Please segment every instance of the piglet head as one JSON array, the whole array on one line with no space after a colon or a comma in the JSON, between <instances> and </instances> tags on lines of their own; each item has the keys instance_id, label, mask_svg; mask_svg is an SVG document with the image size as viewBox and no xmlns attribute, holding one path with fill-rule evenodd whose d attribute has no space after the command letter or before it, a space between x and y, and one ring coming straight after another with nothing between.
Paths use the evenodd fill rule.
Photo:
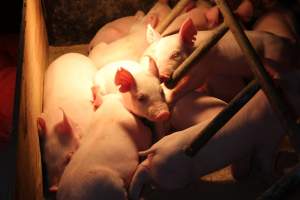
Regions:
<instances>
[{"instance_id":1,"label":"piglet head","mask_svg":"<svg viewBox=\"0 0 300 200\"><path fill-rule=\"evenodd\" d=\"M167 105L165 100L163 91L160 85L160 82L158 78L158 71L155 63L153 59L148 58L147 66L144 66L145 62L143 64L140 69L133 73L130 72L124 69L120 69L116 74L115 79L115 84L120 86L119 90L122 94L125 107L130 111L138 116L144 117L151 121L163 121L169 118L170 113Z\"/></svg>"},{"instance_id":2,"label":"piglet head","mask_svg":"<svg viewBox=\"0 0 300 200\"><path fill-rule=\"evenodd\" d=\"M69 162L74 152L78 149L79 145L80 129L65 113L61 108L61 112L63 116L61 121L55 122L51 120L55 119L48 114L43 113L37 120L38 130L42 143L43 158L45 162L49 180L49 189L51 192L55 192L61 176L66 166Z\"/></svg>"},{"instance_id":3,"label":"piglet head","mask_svg":"<svg viewBox=\"0 0 300 200\"><path fill-rule=\"evenodd\" d=\"M194 42L197 31L191 19L187 19L182 25L180 29L179 34L171 35L172 36L163 37L150 26L148 26L147 33L147 39L150 45L143 54L147 55L153 58L155 61L159 70L159 75L163 81L164 80L170 78L171 75L193 50L194 48Z\"/></svg>"}]
</instances>

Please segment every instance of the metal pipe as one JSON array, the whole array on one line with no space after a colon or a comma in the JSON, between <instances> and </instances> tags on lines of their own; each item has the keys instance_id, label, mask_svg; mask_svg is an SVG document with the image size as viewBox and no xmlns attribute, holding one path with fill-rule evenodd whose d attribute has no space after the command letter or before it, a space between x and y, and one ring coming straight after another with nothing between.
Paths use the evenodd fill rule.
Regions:
<instances>
[{"instance_id":1,"label":"metal pipe","mask_svg":"<svg viewBox=\"0 0 300 200\"><path fill-rule=\"evenodd\" d=\"M158 26L155 30L161 34L166 30L166 29L173 21L183 10L188 4L191 0L180 0L172 10L164 19L161 23L160 22Z\"/></svg>"},{"instance_id":2,"label":"metal pipe","mask_svg":"<svg viewBox=\"0 0 300 200\"><path fill-rule=\"evenodd\" d=\"M244 53L252 71L257 78L271 105L273 109L277 114L283 126L287 131L290 138L298 138L290 140L299 144L294 144L294 148L296 149L299 154L300 150L300 130L299 123L298 125L291 115L291 111L288 107L281 95L276 89L273 82L271 78L265 69L259 57L247 38L245 34L242 30L241 26L235 18L233 13L227 4L226 0L215 0L222 13L224 17L224 20L232 32L236 40Z\"/></svg>"},{"instance_id":3,"label":"metal pipe","mask_svg":"<svg viewBox=\"0 0 300 200\"><path fill-rule=\"evenodd\" d=\"M186 58L184 62L180 64L180 65L173 73L171 77L168 81L165 82L166 87L170 89L174 88L180 79L187 74L187 73L192 67L196 66L195 63L197 63L202 57L205 53L209 51L209 49L215 45L224 35L228 30L228 26L224 23L220 24L215 30L214 28L213 34L212 36L202 43Z\"/></svg>"}]
</instances>

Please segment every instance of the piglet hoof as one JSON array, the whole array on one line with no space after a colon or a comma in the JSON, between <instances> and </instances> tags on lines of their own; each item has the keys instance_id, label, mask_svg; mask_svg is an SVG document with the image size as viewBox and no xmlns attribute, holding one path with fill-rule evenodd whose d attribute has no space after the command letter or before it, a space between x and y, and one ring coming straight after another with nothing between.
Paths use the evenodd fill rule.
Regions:
<instances>
[{"instance_id":1,"label":"piglet hoof","mask_svg":"<svg viewBox=\"0 0 300 200\"><path fill-rule=\"evenodd\" d=\"M54 193L56 193L58 189L58 186L56 185L54 185L49 188L49 192Z\"/></svg>"},{"instance_id":2,"label":"piglet hoof","mask_svg":"<svg viewBox=\"0 0 300 200\"><path fill-rule=\"evenodd\" d=\"M155 27L157 26L159 22L159 18L158 18L157 14L153 13L151 14L147 17L147 18L145 22L147 23L145 24L150 24L153 28L157 28Z\"/></svg>"},{"instance_id":3,"label":"piglet hoof","mask_svg":"<svg viewBox=\"0 0 300 200\"><path fill-rule=\"evenodd\" d=\"M92 105L93 103L94 109L94 110L98 110L97 109L102 103L102 99L100 94L99 93L99 86L94 86L91 88L93 96L93 100L91 100Z\"/></svg>"},{"instance_id":4,"label":"piglet hoof","mask_svg":"<svg viewBox=\"0 0 300 200\"><path fill-rule=\"evenodd\" d=\"M230 166L231 172L234 179L239 181L244 179L248 177L250 175L251 167L251 156L248 156L242 159L237 161Z\"/></svg>"},{"instance_id":5,"label":"piglet hoof","mask_svg":"<svg viewBox=\"0 0 300 200\"><path fill-rule=\"evenodd\" d=\"M172 103L174 98L173 97L174 95L172 90L167 88L163 83L162 87L164 92L165 99L167 103L169 106L169 108Z\"/></svg>"}]
</instances>

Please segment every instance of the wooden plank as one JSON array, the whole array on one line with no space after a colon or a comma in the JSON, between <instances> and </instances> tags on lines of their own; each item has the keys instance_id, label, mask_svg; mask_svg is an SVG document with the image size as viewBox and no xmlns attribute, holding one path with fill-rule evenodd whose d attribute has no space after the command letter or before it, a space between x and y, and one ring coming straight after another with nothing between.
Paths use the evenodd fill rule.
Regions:
<instances>
[{"instance_id":1,"label":"wooden plank","mask_svg":"<svg viewBox=\"0 0 300 200\"><path fill-rule=\"evenodd\" d=\"M42 110L43 83L45 68L47 64L47 51L48 47L46 30L42 13L41 4L40 0L25 0L25 21L24 50L21 83L22 84L16 87L21 87L19 118L17 134L18 134L17 149L17 160L16 183L15 188L16 190L15 199L29 199L33 200L38 199L43 199L41 160L38 136L37 130L36 119Z\"/></svg>"}]
</instances>

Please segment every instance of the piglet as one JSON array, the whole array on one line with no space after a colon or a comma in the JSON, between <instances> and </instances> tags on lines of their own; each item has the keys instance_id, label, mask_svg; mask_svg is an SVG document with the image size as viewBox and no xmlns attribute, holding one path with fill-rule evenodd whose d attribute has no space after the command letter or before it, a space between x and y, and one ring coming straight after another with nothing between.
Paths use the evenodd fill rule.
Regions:
<instances>
[{"instance_id":1,"label":"piglet","mask_svg":"<svg viewBox=\"0 0 300 200\"><path fill-rule=\"evenodd\" d=\"M175 101L186 93L203 85L208 77L215 75L218 76L229 76L241 78L251 78L252 76L248 63L245 59L244 55L231 32L227 32L222 39L203 56L199 60L196 65L179 84L178 87L171 91L167 92L167 102ZM197 31L191 20L189 19L183 23L178 34L165 37L161 37L157 32L149 27L147 35L148 41L152 43L146 50L144 54L152 57L155 61L159 69L160 77L166 81L176 69L193 50L195 46L197 47L203 41L207 39L212 33L212 31ZM266 66L272 66L275 68L280 68L279 66L285 66L281 68L288 68L293 65L292 60L295 53L296 46L288 40L267 32L251 31L245 31L245 32L251 43L260 57L263 58L263 61ZM222 90L222 84L219 87L214 90Z\"/></svg>"},{"instance_id":2,"label":"piglet","mask_svg":"<svg viewBox=\"0 0 300 200\"><path fill-rule=\"evenodd\" d=\"M169 118L170 113L167 105L165 101L164 94L158 78L158 71L155 62L151 58L145 57L141 63L139 63L132 61L121 61L109 64L97 71L94 82L95 86L93 87L99 87L99 91L102 95L119 92L121 93L124 105L128 110L137 115L146 118L151 121L163 121Z\"/></svg>"},{"instance_id":3,"label":"piglet","mask_svg":"<svg viewBox=\"0 0 300 200\"><path fill-rule=\"evenodd\" d=\"M163 33L162 35L169 35L173 33L173 34L180 29L181 24L188 18L192 19L193 22L197 28L197 30L205 30L210 29L216 26L219 22L219 17L216 15L219 15L219 12L216 7L212 8L211 7L208 2L202 1L197 5L196 5L192 0L190 4L188 4L188 9L183 13L174 19L174 20L166 29ZM194 4L193 6L190 5Z\"/></svg>"},{"instance_id":4,"label":"piglet","mask_svg":"<svg viewBox=\"0 0 300 200\"><path fill-rule=\"evenodd\" d=\"M220 129L214 137L193 157L187 156L184 151L191 143L204 127L208 124L209 120L180 131L174 133L163 138L152 146L150 149L139 153L140 156L148 156L138 167L132 180L129 192L132 199L138 199L142 189L145 185L153 182L158 186L165 189L176 189L183 188L195 181L200 177L233 163L241 163L249 156L255 161L252 163L246 159L249 163L243 163L243 168L236 168L236 174L247 174L253 166L260 173L259 177L268 182L272 180L273 159L279 144L285 132L270 106L267 99L261 90L221 129Z\"/></svg>"},{"instance_id":5,"label":"piglet","mask_svg":"<svg viewBox=\"0 0 300 200\"><path fill-rule=\"evenodd\" d=\"M96 34L90 42L89 45L89 51L93 48L98 44L102 42L108 44L122 37L126 36L129 32L132 26L144 17L145 14L141 11L137 11L137 13L133 16L128 16L120 18L106 24L98 30Z\"/></svg>"},{"instance_id":6,"label":"piglet","mask_svg":"<svg viewBox=\"0 0 300 200\"><path fill-rule=\"evenodd\" d=\"M226 107L227 103L221 100L203 93L197 91L193 91L182 98L175 104L172 110L172 114L170 118L170 124L173 130L176 131L183 130L207 120L211 119Z\"/></svg>"},{"instance_id":7,"label":"piglet","mask_svg":"<svg viewBox=\"0 0 300 200\"><path fill-rule=\"evenodd\" d=\"M178 32L183 22L190 18L193 22L197 30L206 30L214 28L221 23L222 19L222 15L217 6L213 6L209 3L205 1L199 1L192 6L193 1L188 5L189 9L184 13L175 18L174 20L163 33L162 35L169 35L172 33ZM244 22L249 22L253 14L253 6L250 0L243 0L236 10L237 5L229 5L235 10L235 14Z\"/></svg>"},{"instance_id":8,"label":"piglet","mask_svg":"<svg viewBox=\"0 0 300 200\"><path fill-rule=\"evenodd\" d=\"M82 141L82 144L66 168L59 184L57 195L57 200L79 200L102 199L116 200L127 199L127 194L126 190L128 187L132 176L138 164L138 151L149 147L151 143L151 133L149 129L142 124L140 120L129 112L123 105L119 94L109 94L102 97L102 105L95 111L92 122L87 135Z\"/></svg>"},{"instance_id":9,"label":"piglet","mask_svg":"<svg viewBox=\"0 0 300 200\"><path fill-rule=\"evenodd\" d=\"M89 57L93 60L98 68L100 68L107 64L120 60L126 60L124 59L134 60L138 60L141 56L144 50L149 45L146 40L146 34L147 24L151 24L155 28L158 24L171 10L166 3L157 2L153 8L139 21L132 26L129 34L109 44L104 43L100 43L93 48L89 53Z\"/></svg>"},{"instance_id":10,"label":"piglet","mask_svg":"<svg viewBox=\"0 0 300 200\"><path fill-rule=\"evenodd\" d=\"M69 53L61 56L51 63L47 69L45 77L44 88L44 103L43 112L37 120L38 130L41 138L42 144L43 159L45 161L48 174L50 189L51 191L55 191L61 176L72 155L77 149L79 147L80 139L86 131L91 119L93 112L93 107L90 101L92 100L92 93L90 89L92 86L92 81L96 68L90 59L83 55L76 53Z\"/></svg>"}]
</instances>

